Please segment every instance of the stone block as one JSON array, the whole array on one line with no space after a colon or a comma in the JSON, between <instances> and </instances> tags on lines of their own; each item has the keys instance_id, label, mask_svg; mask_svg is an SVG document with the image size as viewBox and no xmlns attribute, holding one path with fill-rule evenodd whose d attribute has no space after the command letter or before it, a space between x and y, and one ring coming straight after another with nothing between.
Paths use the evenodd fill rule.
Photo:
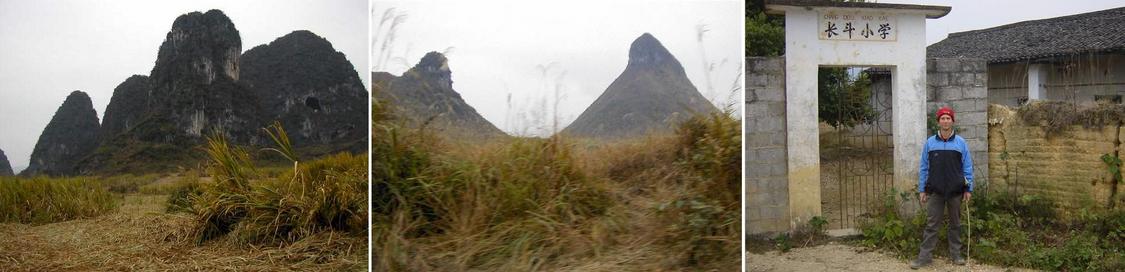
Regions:
<instances>
[{"instance_id":1,"label":"stone block","mask_svg":"<svg viewBox=\"0 0 1125 272\"><path fill-rule=\"evenodd\" d=\"M756 93L757 97L760 101L771 102L784 102L785 100L784 90L776 88L770 88L766 87L764 88L757 88Z\"/></svg>"},{"instance_id":2,"label":"stone block","mask_svg":"<svg viewBox=\"0 0 1125 272\"><path fill-rule=\"evenodd\" d=\"M745 83L747 87L765 87L768 83L767 79L768 75L759 73L751 73L747 75Z\"/></svg>"},{"instance_id":3,"label":"stone block","mask_svg":"<svg viewBox=\"0 0 1125 272\"><path fill-rule=\"evenodd\" d=\"M748 176L761 177L766 177L771 170L770 165L765 163L753 163L747 166L746 172Z\"/></svg>"},{"instance_id":4,"label":"stone block","mask_svg":"<svg viewBox=\"0 0 1125 272\"><path fill-rule=\"evenodd\" d=\"M987 88L983 86L974 86L968 87L963 89L963 97L968 98L987 98Z\"/></svg>"},{"instance_id":5,"label":"stone block","mask_svg":"<svg viewBox=\"0 0 1125 272\"><path fill-rule=\"evenodd\" d=\"M761 66L763 70L773 72L784 72L784 57L778 56L780 57L771 57L766 60L762 66Z\"/></svg>"},{"instance_id":6,"label":"stone block","mask_svg":"<svg viewBox=\"0 0 1125 272\"><path fill-rule=\"evenodd\" d=\"M769 104L762 102L756 102L754 103L750 103L745 106L745 108L747 119L761 120L768 119L768 110Z\"/></svg>"},{"instance_id":7,"label":"stone block","mask_svg":"<svg viewBox=\"0 0 1125 272\"><path fill-rule=\"evenodd\" d=\"M763 160L770 163L779 162L786 162L785 153L782 148L770 148L768 149L763 149L759 151L759 159Z\"/></svg>"},{"instance_id":8,"label":"stone block","mask_svg":"<svg viewBox=\"0 0 1125 272\"><path fill-rule=\"evenodd\" d=\"M954 101L962 99L962 88L957 86L948 86L946 87L941 87L937 88L936 93L936 101Z\"/></svg>"},{"instance_id":9,"label":"stone block","mask_svg":"<svg viewBox=\"0 0 1125 272\"><path fill-rule=\"evenodd\" d=\"M971 73L952 73L951 77L953 81L951 85L963 86L965 87L978 85L979 84L977 80L977 74Z\"/></svg>"},{"instance_id":10,"label":"stone block","mask_svg":"<svg viewBox=\"0 0 1125 272\"><path fill-rule=\"evenodd\" d=\"M962 71L966 72L977 73L982 73L987 72L987 62L983 60L979 59L962 59L961 63L962 67Z\"/></svg>"},{"instance_id":11,"label":"stone block","mask_svg":"<svg viewBox=\"0 0 1125 272\"><path fill-rule=\"evenodd\" d=\"M940 72L961 72L961 64L958 59L950 58L937 58L935 66L935 71Z\"/></svg>"},{"instance_id":12,"label":"stone block","mask_svg":"<svg viewBox=\"0 0 1125 272\"><path fill-rule=\"evenodd\" d=\"M952 108L956 114L955 120L957 124L965 124L970 123L969 118L964 118L964 114L970 112L975 108L976 104L974 100L959 99L961 100L954 100L948 101L948 106Z\"/></svg>"},{"instance_id":13,"label":"stone block","mask_svg":"<svg viewBox=\"0 0 1125 272\"><path fill-rule=\"evenodd\" d=\"M981 112L966 112L957 114L957 122L964 124L979 124L986 123L987 114L985 112ZM977 101L966 101L971 103L975 103Z\"/></svg>"},{"instance_id":14,"label":"stone block","mask_svg":"<svg viewBox=\"0 0 1125 272\"><path fill-rule=\"evenodd\" d=\"M927 85L936 87L949 86L949 73L927 73Z\"/></svg>"},{"instance_id":15,"label":"stone block","mask_svg":"<svg viewBox=\"0 0 1125 272\"><path fill-rule=\"evenodd\" d=\"M778 181L779 188L787 188L787 173L788 169L784 160L779 163L773 166L771 176L777 177L781 180Z\"/></svg>"},{"instance_id":16,"label":"stone block","mask_svg":"<svg viewBox=\"0 0 1125 272\"><path fill-rule=\"evenodd\" d=\"M974 73L975 81L974 79L973 86L976 87L983 87L987 86L987 82L988 78L986 73Z\"/></svg>"},{"instance_id":17,"label":"stone block","mask_svg":"<svg viewBox=\"0 0 1125 272\"><path fill-rule=\"evenodd\" d=\"M751 135L747 135L746 142L748 148L760 148L772 146L772 140L766 135L770 135L767 133L762 133L756 132ZM761 159L755 156L751 156L751 154L747 154L747 159ZM751 124L747 124L748 126Z\"/></svg>"},{"instance_id":18,"label":"stone block","mask_svg":"<svg viewBox=\"0 0 1125 272\"><path fill-rule=\"evenodd\" d=\"M786 142L787 140L784 131L783 131L773 134L775 135L770 136L771 140L771 144L772 146L776 146L784 148L786 146ZM784 118L783 120L782 118L781 122L785 122Z\"/></svg>"}]
</instances>

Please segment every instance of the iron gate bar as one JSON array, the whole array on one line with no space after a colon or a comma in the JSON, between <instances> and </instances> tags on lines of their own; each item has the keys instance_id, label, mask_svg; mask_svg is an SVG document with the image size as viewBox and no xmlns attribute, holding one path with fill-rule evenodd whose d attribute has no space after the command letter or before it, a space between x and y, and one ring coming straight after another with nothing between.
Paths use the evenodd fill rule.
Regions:
<instances>
[{"instance_id":1,"label":"iron gate bar","mask_svg":"<svg viewBox=\"0 0 1125 272\"><path fill-rule=\"evenodd\" d=\"M865 215L870 215L875 204L880 204L884 193L893 185L893 160L893 145L892 132L887 131L883 126L892 123L887 113L891 113L892 107L890 100L877 91L872 80L871 82L868 102L874 112L874 116L862 116L867 112L844 111L843 102L847 101L845 91L838 92L837 112L844 116L853 118L872 117L859 125L860 131L855 126L836 130L836 141L834 149L829 152L831 160L828 165L835 167L836 187L838 195L835 212L839 213L836 225L840 229L857 228ZM844 79L849 83L855 83L850 74ZM846 84L839 89L844 90ZM891 167L885 167L889 162Z\"/></svg>"}]
</instances>

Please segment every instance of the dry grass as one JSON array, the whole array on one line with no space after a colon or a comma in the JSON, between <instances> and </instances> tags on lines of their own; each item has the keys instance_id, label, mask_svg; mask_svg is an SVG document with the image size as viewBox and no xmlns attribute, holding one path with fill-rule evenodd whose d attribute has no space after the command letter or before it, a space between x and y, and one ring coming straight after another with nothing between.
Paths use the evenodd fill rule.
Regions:
<instances>
[{"instance_id":1,"label":"dry grass","mask_svg":"<svg viewBox=\"0 0 1125 272\"><path fill-rule=\"evenodd\" d=\"M1100 128L1110 125L1120 125L1125 119L1125 105L1105 103L1093 103L1077 105L1073 102L1063 101L1033 101L1018 108L1017 115L1027 124L1042 126L1048 137L1052 137L1068 130L1075 125L1081 125L1085 128Z\"/></svg>"},{"instance_id":2,"label":"dry grass","mask_svg":"<svg viewBox=\"0 0 1125 272\"><path fill-rule=\"evenodd\" d=\"M367 234L367 157L342 153L302 163L290 145L284 130L277 123L266 132L279 145L269 151L275 151L293 163L292 169L277 176L265 176L260 174L253 163L248 151L243 148L229 145L222 136L216 135L209 139L207 152L211 160L207 170L215 182L201 184L198 196L187 197L191 205L189 212L196 216L193 232L198 243L226 236L231 236L247 245L288 245L322 232L339 231L358 236Z\"/></svg>"},{"instance_id":3,"label":"dry grass","mask_svg":"<svg viewBox=\"0 0 1125 272\"><path fill-rule=\"evenodd\" d=\"M727 269L739 265L739 177L741 165L740 121L724 115L697 118L682 125L678 133L612 143L604 143L558 138L541 139L531 138L499 139L487 142L462 142L427 134L424 129L405 129L375 103L373 153L373 264L375 270L398 271L556 271L586 271Z\"/></svg>"},{"instance_id":4,"label":"dry grass","mask_svg":"<svg viewBox=\"0 0 1125 272\"><path fill-rule=\"evenodd\" d=\"M57 178L39 177L31 178L9 177L0 177L0 222L7 222L41 224L64 221L73 219L94 217L114 211L117 207L116 199L105 189L103 185L93 178Z\"/></svg>"},{"instance_id":5,"label":"dry grass","mask_svg":"<svg viewBox=\"0 0 1125 272\"><path fill-rule=\"evenodd\" d=\"M33 214L60 214L60 207L85 207L93 199L108 199L115 210L62 218L48 217L52 223L39 226L23 224L0 224L0 271L86 271L90 270L195 271L340 271L367 270L367 156L342 154L301 162L285 139L284 131L277 127L270 133L282 145L275 149L293 164L284 171L271 170L264 173L257 170L247 150L229 145L219 137L211 141L208 153L213 162L208 168L209 177L200 177L194 171L166 176L122 176L103 179L0 181L0 200L20 203L1 207L24 207L23 203L43 203L42 207L32 206ZM126 194L111 194L105 188L119 188ZM0 210L0 215L19 214ZM9 187L27 189L22 191L4 189Z\"/></svg>"},{"instance_id":6,"label":"dry grass","mask_svg":"<svg viewBox=\"0 0 1125 272\"><path fill-rule=\"evenodd\" d=\"M0 254L0 271L82 271L89 270L112 271L154 271L289 271L293 270L318 271L366 270L366 238L331 232L319 233L286 247L245 247L234 241L217 241L199 246L193 243L189 228L192 216L163 213L166 196L130 195L125 197L118 212L96 218L75 220L38 226L19 224L0 224Z\"/></svg>"}]
</instances>

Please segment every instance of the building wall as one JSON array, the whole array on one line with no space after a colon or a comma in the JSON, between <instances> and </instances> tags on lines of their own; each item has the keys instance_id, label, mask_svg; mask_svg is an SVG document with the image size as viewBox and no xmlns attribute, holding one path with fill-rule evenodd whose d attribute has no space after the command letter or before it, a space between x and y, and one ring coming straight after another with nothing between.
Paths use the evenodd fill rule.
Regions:
<instances>
[{"instance_id":1,"label":"building wall","mask_svg":"<svg viewBox=\"0 0 1125 272\"><path fill-rule=\"evenodd\" d=\"M1048 136L1040 126L1023 122L1012 108L993 104L989 110L990 121L989 131L989 167L992 173L990 193L1007 191L1019 195L1036 195L1057 201L1059 209L1064 215L1084 206L1106 207L1113 201L1117 201L1116 206L1125 205L1125 198L1110 199L1115 188L1106 166L1100 156L1125 148L1117 143L1125 136L1125 132L1116 126L1087 129L1079 125L1071 126L1059 135Z\"/></svg>"},{"instance_id":2,"label":"building wall","mask_svg":"<svg viewBox=\"0 0 1125 272\"><path fill-rule=\"evenodd\" d=\"M746 173L744 183L746 212L744 217L747 234L755 234L785 231L789 229L788 212L788 195L785 117L785 94L784 57L751 57L746 59L745 126L745 169Z\"/></svg>"},{"instance_id":3,"label":"building wall","mask_svg":"<svg viewBox=\"0 0 1125 272\"><path fill-rule=\"evenodd\" d=\"M990 64L987 69L988 81L988 101L992 104L998 104L1013 107L1018 106L1021 98L1025 99L1028 97L1027 84L1027 63Z\"/></svg>"},{"instance_id":4,"label":"building wall","mask_svg":"<svg viewBox=\"0 0 1125 272\"><path fill-rule=\"evenodd\" d=\"M1081 103L1093 102L1096 95L1125 95L1125 54L1089 54L1077 56L1057 58L1038 62L1046 66L1047 76L1045 87L1048 99ZM989 83L988 87L990 103L1012 106L1017 106L1017 98L1027 98L1027 69L1029 62L1019 62L1015 63L993 64L988 67Z\"/></svg>"},{"instance_id":5,"label":"building wall","mask_svg":"<svg viewBox=\"0 0 1125 272\"><path fill-rule=\"evenodd\" d=\"M948 106L954 110L957 134L964 138L969 147L974 166L974 180L979 181L987 181L989 177L988 135L988 92L987 87L989 78L986 72L986 61L979 59L938 58L927 60L927 101L926 110L930 119L939 107Z\"/></svg>"}]
</instances>

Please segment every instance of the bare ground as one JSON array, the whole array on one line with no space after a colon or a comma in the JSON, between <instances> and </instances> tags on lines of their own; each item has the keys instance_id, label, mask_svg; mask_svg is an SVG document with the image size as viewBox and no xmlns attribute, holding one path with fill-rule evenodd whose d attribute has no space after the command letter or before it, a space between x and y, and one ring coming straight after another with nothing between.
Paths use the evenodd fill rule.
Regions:
<instances>
[{"instance_id":1,"label":"bare ground","mask_svg":"<svg viewBox=\"0 0 1125 272\"><path fill-rule=\"evenodd\" d=\"M859 247L834 243L803 248L795 248L786 253L778 251L771 251L763 253L753 253L747 252L746 265L747 271L905 271L911 271L908 260L902 260L883 253ZM964 266L953 265L949 259L935 258L932 264L916 271L1035 271L1021 268L1007 268L974 263Z\"/></svg>"},{"instance_id":2,"label":"bare ground","mask_svg":"<svg viewBox=\"0 0 1125 272\"><path fill-rule=\"evenodd\" d=\"M0 271L154 271L346 271L367 270L367 237L338 233L323 233L284 247L256 247L240 246L229 239L221 239L197 245L191 237L190 228L193 218L183 214L168 214L163 212L166 196L130 195L124 198L122 207L116 212L94 218L68 221L36 226L24 224L0 223Z\"/></svg>"}]
</instances>

